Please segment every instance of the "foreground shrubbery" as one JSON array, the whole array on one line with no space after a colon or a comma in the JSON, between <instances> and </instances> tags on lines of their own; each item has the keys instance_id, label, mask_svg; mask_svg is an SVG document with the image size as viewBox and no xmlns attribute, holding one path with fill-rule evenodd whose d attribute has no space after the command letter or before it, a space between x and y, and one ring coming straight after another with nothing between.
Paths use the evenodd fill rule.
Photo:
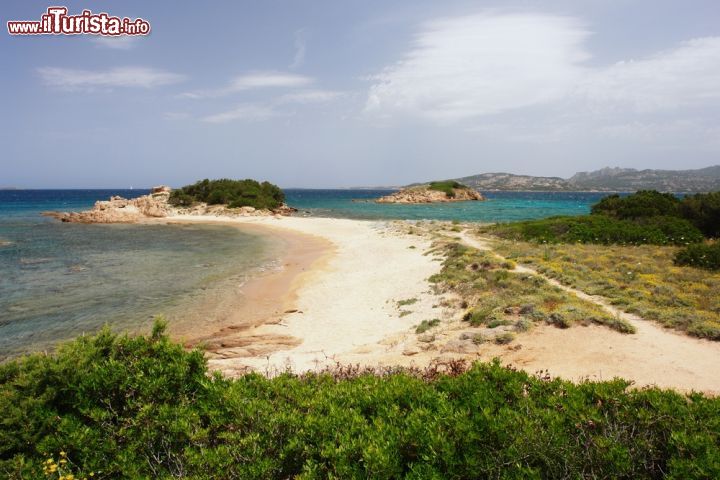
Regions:
<instances>
[{"instance_id":1,"label":"foreground shrubbery","mask_svg":"<svg viewBox=\"0 0 720 480\"><path fill-rule=\"evenodd\" d=\"M717 236L720 231L720 192L693 195L680 199L671 194L652 191L640 191L629 196L609 195L591 207L592 215L569 217L558 217L493 226L485 230L509 239L550 243L578 243L636 245L646 244L663 245L686 245L700 242L706 237Z\"/></svg>"},{"instance_id":2,"label":"foreground shrubbery","mask_svg":"<svg viewBox=\"0 0 720 480\"><path fill-rule=\"evenodd\" d=\"M97 478L346 478L679 478L720 478L720 400L696 395L687 396L657 389L629 390L625 381L579 384L538 378L494 364L477 364L464 372L460 364L448 364L448 375L433 368L423 371L365 372L346 368L308 376L282 375L271 380L255 374L232 380L208 375L201 352L186 352L156 330L151 338L118 337L106 331L96 337L79 339L52 356L36 355L0 366L0 473L6 478L43 478L43 462L50 457L66 459L65 472Z\"/></svg>"},{"instance_id":3,"label":"foreground shrubbery","mask_svg":"<svg viewBox=\"0 0 720 480\"><path fill-rule=\"evenodd\" d=\"M174 206L189 206L197 202L204 202L211 205L216 204L224 204L232 208L248 206L260 209L274 209L280 206L285 200L284 194L280 188L268 182L261 183L251 179L239 180L222 179L218 180L210 180L206 179L172 191L169 201Z\"/></svg>"},{"instance_id":4,"label":"foreground shrubbery","mask_svg":"<svg viewBox=\"0 0 720 480\"><path fill-rule=\"evenodd\" d=\"M720 242L716 242L712 244L702 244L690 245L677 252L674 258L674 262L678 265L698 267L710 270L720 270Z\"/></svg>"}]
</instances>

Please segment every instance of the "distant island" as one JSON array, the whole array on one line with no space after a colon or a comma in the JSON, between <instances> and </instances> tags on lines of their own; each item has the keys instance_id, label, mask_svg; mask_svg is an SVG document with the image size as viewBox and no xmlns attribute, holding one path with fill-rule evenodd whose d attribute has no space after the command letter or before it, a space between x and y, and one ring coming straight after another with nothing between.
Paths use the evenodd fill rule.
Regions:
<instances>
[{"instance_id":1,"label":"distant island","mask_svg":"<svg viewBox=\"0 0 720 480\"><path fill-rule=\"evenodd\" d=\"M475 189L486 191L585 191L614 192L648 190L655 190L663 192L706 192L720 190L720 165L692 170L660 170L652 169L640 170L629 168L605 168L590 172L579 172L569 178L522 175L507 173L486 173L454 179Z\"/></svg>"},{"instance_id":2,"label":"distant island","mask_svg":"<svg viewBox=\"0 0 720 480\"><path fill-rule=\"evenodd\" d=\"M389 195L380 198L375 201L378 203L392 203L415 204L468 201L479 201L485 199L479 192L468 186L455 181L449 181L434 181L427 184L411 186Z\"/></svg>"}]
</instances>

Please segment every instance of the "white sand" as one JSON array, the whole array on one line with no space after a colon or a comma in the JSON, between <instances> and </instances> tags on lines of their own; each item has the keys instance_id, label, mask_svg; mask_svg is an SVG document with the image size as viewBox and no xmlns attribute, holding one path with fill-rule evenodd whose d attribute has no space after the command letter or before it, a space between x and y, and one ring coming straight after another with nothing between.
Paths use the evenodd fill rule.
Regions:
<instances>
[{"instance_id":1,"label":"white sand","mask_svg":"<svg viewBox=\"0 0 720 480\"><path fill-rule=\"evenodd\" d=\"M263 326L253 330L252 335L290 335L303 340L299 346L273 353L264 358L231 358L211 360L211 366L225 372L237 371L238 364L247 365L262 371L275 371L289 368L297 372L317 369L337 361L346 362L360 354L371 360L389 347L382 342L394 334L411 332L423 320L442 316L442 310L436 306L438 298L431 293L427 279L440 270L440 263L424 253L430 248L430 241L420 236L407 234L408 227L394 227L392 223L323 218L283 217L211 218L229 223L260 225L276 229L287 229L309 235L319 236L332 242L334 249L309 272L301 274L295 281L296 308L298 313L287 314L280 324ZM174 216L171 221L208 222L208 217ZM406 307L398 307L397 301L416 298L417 302ZM400 316L401 309L412 313Z\"/></svg>"}]
</instances>

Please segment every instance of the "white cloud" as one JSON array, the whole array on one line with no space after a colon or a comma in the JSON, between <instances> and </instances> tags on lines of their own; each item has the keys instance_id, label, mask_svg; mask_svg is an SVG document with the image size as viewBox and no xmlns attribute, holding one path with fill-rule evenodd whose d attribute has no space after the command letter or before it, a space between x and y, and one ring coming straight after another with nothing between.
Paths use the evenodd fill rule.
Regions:
<instances>
[{"instance_id":1,"label":"white cloud","mask_svg":"<svg viewBox=\"0 0 720 480\"><path fill-rule=\"evenodd\" d=\"M252 104L243 104L232 110L211 115L202 118L202 121L210 123L225 123L238 120L247 121L261 121L276 117L285 116L287 115L275 110L271 106Z\"/></svg>"},{"instance_id":2,"label":"white cloud","mask_svg":"<svg viewBox=\"0 0 720 480\"><path fill-rule=\"evenodd\" d=\"M98 47L102 47L119 50L129 50L134 48L138 43L140 37L124 35L125 36L97 36L92 38L92 40Z\"/></svg>"},{"instance_id":3,"label":"white cloud","mask_svg":"<svg viewBox=\"0 0 720 480\"><path fill-rule=\"evenodd\" d=\"M70 90L125 87L146 88L151 88L176 83L184 80L185 76L153 68L141 67L123 67L102 71L93 71L51 67L44 67L37 70L46 85Z\"/></svg>"},{"instance_id":4,"label":"white cloud","mask_svg":"<svg viewBox=\"0 0 720 480\"><path fill-rule=\"evenodd\" d=\"M445 19L422 25L411 46L402 59L371 78L373 82L369 90L365 111L384 119L405 115L424 118L441 124L517 111L525 112L544 108L553 108L548 114L566 116L574 121L586 121L592 116L615 115L618 125L626 125L628 116L685 108L720 107L720 37L697 38L645 57L604 66L590 66L586 61L590 57L584 45L590 34L578 19L561 15L514 14L483 14Z\"/></svg>"},{"instance_id":5,"label":"white cloud","mask_svg":"<svg viewBox=\"0 0 720 480\"><path fill-rule=\"evenodd\" d=\"M295 48L295 54L292 62L289 67L291 69L297 68L303 64L305 59L306 49L306 43L305 32L303 29L296 31L294 44Z\"/></svg>"},{"instance_id":6,"label":"white cloud","mask_svg":"<svg viewBox=\"0 0 720 480\"><path fill-rule=\"evenodd\" d=\"M255 72L235 77L227 87L215 90L208 90L192 92L187 92L180 95L181 98L197 99L218 97L234 93L253 89L285 87L287 88L302 87L313 83L313 79L307 76L278 72Z\"/></svg>"},{"instance_id":7,"label":"white cloud","mask_svg":"<svg viewBox=\"0 0 720 480\"><path fill-rule=\"evenodd\" d=\"M425 117L437 121L452 121L550 102L566 96L584 74L582 62L590 57L582 45L589 34L581 22L569 17L534 14L506 14L500 15L480 14L434 21L425 24L415 38L412 47L402 60L388 67L375 78L375 83L370 89L366 110L384 115L403 113Z\"/></svg>"},{"instance_id":8,"label":"white cloud","mask_svg":"<svg viewBox=\"0 0 720 480\"><path fill-rule=\"evenodd\" d=\"M720 36L695 39L681 43L678 47L657 53L646 58L620 62L592 73L579 85L578 94L590 101L593 106L603 108L629 108L642 112L646 112L676 108L698 106L706 106L720 103Z\"/></svg>"},{"instance_id":9,"label":"white cloud","mask_svg":"<svg viewBox=\"0 0 720 480\"><path fill-rule=\"evenodd\" d=\"M277 98L276 103L282 104L285 103L298 103L302 104L315 103L324 103L332 101L344 96L344 92L329 90L307 90L305 91L296 92L283 95Z\"/></svg>"}]
</instances>

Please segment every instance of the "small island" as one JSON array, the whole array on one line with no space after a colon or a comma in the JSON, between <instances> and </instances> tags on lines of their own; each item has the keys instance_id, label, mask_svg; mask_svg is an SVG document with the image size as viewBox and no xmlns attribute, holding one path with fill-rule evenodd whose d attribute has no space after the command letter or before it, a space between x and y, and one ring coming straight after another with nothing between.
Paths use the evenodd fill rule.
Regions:
<instances>
[{"instance_id":1,"label":"small island","mask_svg":"<svg viewBox=\"0 0 720 480\"><path fill-rule=\"evenodd\" d=\"M471 188L456 181L449 180L447 181L434 181L427 184L412 186L403 189L390 195L384 196L376 200L377 203L389 203L418 204L448 202L473 201L481 201L486 199L479 192Z\"/></svg>"},{"instance_id":2,"label":"small island","mask_svg":"<svg viewBox=\"0 0 720 480\"><path fill-rule=\"evenodd\" d=\"M205 179L175 190L163 185L152 188L150 194L131 199L115 196L106 201L97 201L92 209L80 212L43 212L43 215L55 218L64 222L77 223L135 223L145 219L171 217L179 215L208 215L234 217L239 216L260 216L289 215L298 210L286 205L284 193L279 187L268 182L260 182L251 179L239 180L224 179L214 180Z\"/></svg>"}]
</instances>

